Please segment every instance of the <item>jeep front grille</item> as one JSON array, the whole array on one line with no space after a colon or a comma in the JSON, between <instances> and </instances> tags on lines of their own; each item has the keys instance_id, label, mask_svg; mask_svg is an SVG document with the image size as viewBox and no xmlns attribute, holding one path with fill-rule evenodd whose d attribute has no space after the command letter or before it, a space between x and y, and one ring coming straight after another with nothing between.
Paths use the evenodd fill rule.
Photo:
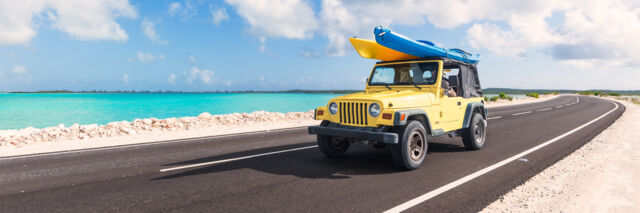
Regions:
<instances>
[{"instance_id":1,"label":"jeep front grille","mask_svg":"<svg viewBox=\"0 0 640 213\"><path fill-rule=\"evenodd\" d=\"M340 124L345 124L368 125L367 107L367 103L361 102L340 102L339 105Z\"/></svg>"}]
</instances>

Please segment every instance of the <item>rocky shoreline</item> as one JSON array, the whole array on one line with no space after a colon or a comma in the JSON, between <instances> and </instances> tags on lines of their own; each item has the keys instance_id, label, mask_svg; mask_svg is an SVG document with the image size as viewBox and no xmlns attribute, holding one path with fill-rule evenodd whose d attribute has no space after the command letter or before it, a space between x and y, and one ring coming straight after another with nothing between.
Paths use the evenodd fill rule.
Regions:
<instances>
[{"instance_id":1,"label":"rocky shoreline","mask_svg":"<svg viewBox=\"0 0 640 213\"><path fill-rule=\"evenodd\" d=\"M220 126L239 125L266 124L278 121L288 121L313 120L313 110L306 112L292 112L284 113L260 111L249 113L238 113L218 115L212 115L206 112L202 113L196 117L187 117L160 119L153 118L137 119L131 122L127 121L111 122L105 125L92 124L90 125L81 125L75 124L66 128L63 123L55 127L37 128L30 127L18 130L0 130L0 146L8 146L21 147L27 144L35 142L42 142L72 140L96 138L102 138L119 136L140 134L140 133L160 130L163 131L188 130Z\"/></svg>"}]
</instances>

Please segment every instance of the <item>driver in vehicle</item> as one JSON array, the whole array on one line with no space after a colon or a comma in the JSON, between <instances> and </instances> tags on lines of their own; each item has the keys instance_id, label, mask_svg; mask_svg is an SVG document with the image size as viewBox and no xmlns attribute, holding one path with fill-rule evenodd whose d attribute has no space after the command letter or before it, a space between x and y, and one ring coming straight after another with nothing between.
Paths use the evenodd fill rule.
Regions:
<instances>
[{"instance_id":1,"label":"driver in vehicle","mask_svg":"<svg viewBox=\"0 0 640 213\"><path fill-rule=\"evenodd\" d=\"M449 97L456 97L457 95L455 91L451 88L447 79L443 77L442 82L442 88L444 92L444 94L448 96Z\"/></svg>"}]
</instances>

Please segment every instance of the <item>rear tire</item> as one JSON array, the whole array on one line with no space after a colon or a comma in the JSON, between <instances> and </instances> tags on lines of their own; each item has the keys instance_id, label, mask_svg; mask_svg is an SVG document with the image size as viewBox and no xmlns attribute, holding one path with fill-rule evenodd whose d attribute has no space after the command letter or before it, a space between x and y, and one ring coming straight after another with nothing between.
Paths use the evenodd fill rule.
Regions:
<instances>
[{"instance_id":1,"label":"rear tire","mask_svg":"<svg viewBox=\"0 0 640 213\"><path fill-rule=\"evenodd\" d=\"M407 170L413 170L419 168L423 162L427 153L428 145L426 138L426 132L424 126L418 121L412 120L405 127L398 132L399 138L398 144L391 145L391 154L396 165Z\"/></svg>"},{"instance_id":2,"label":"rear tire","mask_svg":"<svg viewBox=\"0 0 640 213\"><path fill-rule=\"evenodd\" d=\"M322 153L329 157L339 157L344 156L350 145L350 144L346 139L342 139L324 135L317 135L317 140L318 146Z\"/></svg>"},{"instance_id":3,"label":"rear tire","mask_svg":"<svg viewBox=\"0 0 640 213\"><path fill-rule=\"evenodd\" d=\"M472 117L469 127L463 130L462 138L464 146L468 150L478 150L482 148L485 142L486 138L486 122L481 114L476 112Z\"/></svg>"}]
</instances>

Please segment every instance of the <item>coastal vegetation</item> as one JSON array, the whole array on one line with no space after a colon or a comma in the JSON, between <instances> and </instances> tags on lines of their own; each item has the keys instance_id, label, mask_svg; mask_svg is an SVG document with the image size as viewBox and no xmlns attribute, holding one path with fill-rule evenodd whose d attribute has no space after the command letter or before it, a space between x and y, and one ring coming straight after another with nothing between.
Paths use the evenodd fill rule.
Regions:
<instances>
[{"instance_id":1,"label":"coastal vegetation","mask_svg":"<svg viewBox=\"0 0 640 213\"><path fill-rule=\"evenodd\" d=\"M539 94L534 92L535 93L530 93L526 94L526 96L535 98L539 98Z\"/></svg>"},{"instance_id":2,"label":"coastal vegetation","mask_svg":"<svg viewBox=\"0 0 640 213\"><path fill-rule=\"evenodd\" d=\"M486 95L484 98L484 100L488 102L494 102L498 100L499 99L507 100L512 101L513 99L513 97L505 94L506 93L499 93L498 96L487 97Z\"/></svg>"}]
</instances>

